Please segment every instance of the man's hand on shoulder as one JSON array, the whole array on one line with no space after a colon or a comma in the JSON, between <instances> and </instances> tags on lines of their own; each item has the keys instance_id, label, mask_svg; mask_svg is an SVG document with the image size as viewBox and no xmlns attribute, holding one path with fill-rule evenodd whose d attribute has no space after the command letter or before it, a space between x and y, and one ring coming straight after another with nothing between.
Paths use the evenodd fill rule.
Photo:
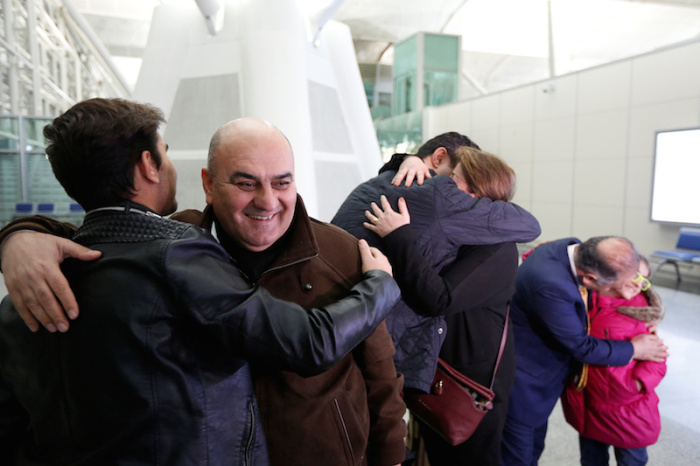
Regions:
<instances>
[{"instance_id":1,"label":"man's hand on shoulder","mask_svg":"<svg viewBox=\"0 0 700 466\"><path fill-rule=\"evenodd\" d=\"M75 319L78 315L78 304L67 281L59 267L63 260L70 257L86 261L94 260L101 256L101 252L89 249L66 239L42 233L27 231L17 231L2 242L2 269L8 293L25 324L33 331L37 331L40 323L50 332L60 331L65 332L69 327L68 318Z\"/></svg>"},{"instance_id":2,"label":"man's hand on shoulder","mask_svg":"<svg viewBox=\"0 0 700 466\"><path fill-rule=\"evenodd\" d=\"M361 239L358 244L362 261L362 269L363 273L373 270L382 270L393 276L392 273L392 268L386 256L383 254L376 248L369 246L366 240Z\"/></svg>"},{"instance_id":3,"label":"man's hand on shoulder","mask_svg":"<svg viewBox=\"0 0 700 466\"><path fill-rule=\"evenodd\" d=\"M417 185L422 185L425 179L431 178L432 176L428 167L420 157L412 155L410 155L405 157L392 181L392 185L396 186L400 186L405 177L405 186L410 188L415 178Z\"/></svg>"}]
</instances>

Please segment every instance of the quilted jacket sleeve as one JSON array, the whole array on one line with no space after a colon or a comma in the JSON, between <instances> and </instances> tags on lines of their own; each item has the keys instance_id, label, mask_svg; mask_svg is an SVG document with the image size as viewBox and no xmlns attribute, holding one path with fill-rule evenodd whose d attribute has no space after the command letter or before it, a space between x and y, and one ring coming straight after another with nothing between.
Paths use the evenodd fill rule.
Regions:
<instances>
[{"instance_id":1,"label":"quilted jacket sleeve","mask_svg":"<svg viewBox=\"0 0 700 466\"><path fill-rule=\"evenodd\" d=\"M446 237L454 244L461 245L479 245L509 242L525 243L536 239L541 233L539 222L531 213L514 203L501 201L494 201L488 198L477 199L459 190L453 181L446 177L436 177L441 179L440 183L436 185L435 196L435 207L439 221Z\"/></svg>"}]
</instances>

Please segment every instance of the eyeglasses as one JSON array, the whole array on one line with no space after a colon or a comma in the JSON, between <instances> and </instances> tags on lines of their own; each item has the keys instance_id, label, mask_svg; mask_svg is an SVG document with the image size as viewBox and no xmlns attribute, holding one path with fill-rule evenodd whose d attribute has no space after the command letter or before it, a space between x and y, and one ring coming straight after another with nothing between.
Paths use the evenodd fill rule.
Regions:
<instances>
[{"instance_id":1,"label":"eyeglasses","mask_svg":"<svg viewBox=\"0 0 700 466\"><path fill-rule=\"evenodd\" d=\"M641 286L641 290L644 291L648 290L651 286L651 284L648 278L643 276L640 272L637 272L637 276L632 281L633 283L638 284Z\"/></svg>"}]
</instances>

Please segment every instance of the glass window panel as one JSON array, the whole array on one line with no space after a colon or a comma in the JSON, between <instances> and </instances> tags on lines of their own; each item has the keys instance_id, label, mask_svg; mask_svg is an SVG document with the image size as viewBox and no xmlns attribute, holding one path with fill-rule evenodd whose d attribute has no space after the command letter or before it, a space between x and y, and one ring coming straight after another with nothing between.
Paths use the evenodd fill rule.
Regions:
<instances>
[{"instance_id":1,"label":"glass window panel","mask_svg":"<svg viewBox=\"0 0 700 466\"><path fill-rule=\"evenodd\" d=\"M397 115L403 113L410 112L415 108L416 104L415 73L413 73L407 76L403 76L395 79L394 89L395 107L395 112Z\"/></svg>"},{"instance_id":2,"label":"glass window panel","mask_svg":"<svg viewBox=\"0 0 700 466\"><path fill-rule=\"evenodd\" d=\"M380 92L378 93L379 105L382 106L391 106L391 103L392 93L386 92Z\"/></svg>"},{"instance_id":3,"label":"glass window panel","mask_svg":"<svg viewBox=\"0 0 700 466\"><path fill-rule=\"evenodd\" d=\"M415 153L422 143L422 112L411 112L380 120L375 121L375 126L382 155L385 161L394 153L400 152L405 153Z\"/></svg>"},{"instance_id":4,"label":"glass window panel","mask_svg":"<svg viewBox=\"0 0 700 466\"><path fill-rule=\"evenodd\" d=\"M417 66L417 40L416 35L400 43L395 46L394 55L394 76L398 76L412 72L415 73Z\"/></svg>"},{"instance_id":5,"label":"glass window panel","mask_svg":"<svg viewBox=\"0 0 700 466\"><path fill-rule=\"evenodd\" d=\"M28 194L28 200L34 202L50 202L65 207L66 209L71 200L55 177L50 164L45 154L27 154Z\"/></svg>"},{"instance_id":6,"label":"glass window panel","mask_svg":"<svg viewBox=\"0 0 700 466\"><path fill-rule=\"evenodd\" d=\"M365 78L363 81L364 88L368 103L369 107L372 107L374 102L374 97L375 81L372 77L372 79Z\"/></svg>"},{"instance_id":7,"label":"glass window panel","mask_svg":"<svg viewBox=\"0 0 700 466\"><path fill-rule=\"evenodd\" d=\"M459 38L454 36L446 36L429 34L425 34L424 39L424 67L427 71L428 69L437 70L458 72L459 43Z\"/></svg>"},{"instance_id":8,"label":"glass window panel","mask_svg":"<svg viewBox=\"0 0 700 466\"><path fill-rule=\"evenodd\" d=\"M17 118L9 117L0 117L0 150L8 150L17 151L19 148L19 127Z\"/></svg>"},{"instance_id":9,"label":"glass window panel","mask_svg":"<svg viewBox=\"0 0 700 466\"><path fill-rule=\"evenodd\" d=\"M46 145L43 133L43 127L52 121L49 119L27 118L23 120L26 140L25 151L44 151Z\"/></svg>"},{"instance_id":10,"label":"glass window panel","mask_svg":"<svg viewBox=\"0 0 700 466\"><path fill-rule=\"evenodd\" d=\"M439 105L451 102L457 101L457 94L458 78L457 73L437 71L425 71L424 83L424 105Z\"/></svg>"},{"instance_id":11,"label":"glass window panel","mask_svg":"<svg viewBox=\"0 0 700 466\"><path fill-rule=\"evenodd\" d=\"M22 197L21 188L20 157L18 153L0 153L0 225L13 219L16 203L21 201Z\"/></svg>"}]
</instances>

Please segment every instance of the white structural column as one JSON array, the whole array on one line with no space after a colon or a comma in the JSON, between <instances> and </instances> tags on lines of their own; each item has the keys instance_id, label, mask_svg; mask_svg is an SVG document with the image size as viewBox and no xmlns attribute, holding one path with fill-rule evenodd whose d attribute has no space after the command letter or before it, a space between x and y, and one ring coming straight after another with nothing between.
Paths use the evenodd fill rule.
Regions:
<instances>
[{"instance_id":1,"label":"white structural column","mask_svg":"<svg viewBox=\"0 0 700 466\"><path fill-rule=\"evenodd\" d=\"M3 7L5 26L5 32L6 46L9 52L7 55L9 61L8 80L10 103L10 114L20 114L19 96L18 69L19 58L15 49L16 45L15 43L14 20L14 11L13 0L3 0Z\"/></svg>"},{"instance_id":2,"label":"white structural column","mask_svg":"<svg viewBox=\"0 0 700 466\"><path fill-rule=\"evenodd\" d=\"M33 115L43 115L42 96L41 56L39 50L36 33L37 27L37 15L35 9L35 0L27 0L26 6L27 10L27 29L26 33L29 41L29 49L32 60L32 80L33 98L32 107Z\"/></svg>"},{"instance_id":3,"label":"white structural column","mask_svg":"<svg viewBox=\"0 0 700 466\"><path fill-rule=\"evenodd\" d=\"M312 155L312 131L309 110L307 50L310 46L307 41L307 36L303 17L296 0L257 0L253 2L240 2L235 14L240 33L242 108L244 115L264 118L279 127L288 137L295 153L296 184L310 211L317 212L315 189L315 170Z\"/></svg>"},{"instance_id":4,"label":"white structural column","mask_svg":"<svg viewBox=\"0 0 700 466\"><path fill-rule=\"evenodd\" d=\"M277 126L288 138L294 150L297 186L311 215L326 221L330 219L347 195L356 185L375 174L381 163L379 150L348 27L332 20L321 30L316 44L312 43L307 28L308 19L296 0L228 0L224 3L222 27L212 36L204 18L194 2L163 4L155 9L141 71L133 93L134 100L153 103L165 111L168 122L164 135L179 173L178 199L182 208L202 208L204 203L199 170L205 165L209 140L216 129L231 119L245 116L262 118Z\"/></svg>"}]
</instances>

